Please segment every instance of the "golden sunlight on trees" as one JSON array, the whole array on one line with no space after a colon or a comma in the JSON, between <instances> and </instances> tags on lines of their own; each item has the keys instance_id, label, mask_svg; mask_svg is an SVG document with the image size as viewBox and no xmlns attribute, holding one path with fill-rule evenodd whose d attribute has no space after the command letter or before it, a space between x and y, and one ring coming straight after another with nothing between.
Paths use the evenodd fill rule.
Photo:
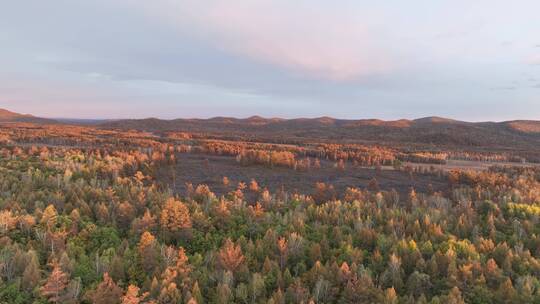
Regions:
<instances>
[{"instance_id":1,"label":"golden sunlight on trees","mask_svg":"<svg viewBox=\"0 0 540 304\"><path fill-rule=\"evenodd\" d=\"M125 294L122 298L122 300L121 304L140 304L148 295L148 293L143 293L141 296L139 293L140 288L134 285L129 285Z\"/></svg>"},{"instance_id":2,"label":"golden sunlight on trees","mask_svg":"<svg viewBox=\"0 0 540 304\"><path fill-rule=\"evenodd\" d=\"M165 203L161 212L160 217L160 225L162 230L167 237L172 238L178 237L182 235L182 232L186 232L187 229L191 228L192 224L189 211L187 207L182 202L178 201L173 198L169 198Z\"/></svg>"},{"instance_id":3,"label":"golden sunlight on trees","mask_svg":"<svg viewBox=\"0 0 540 304\"><path fill-rule=\"evenodd\" d=\"M243 255L242 250L239 245L235 245L230 239L226 239L226 240L223 246L219 251L218 255L219 263L224 269L233 273L244 260L245 258Z\"/></svg>"},{"instance_id":4,"label":"golden sunlight on trees","mask_svg":"<svg viewBox=\"0 0 540 304\"><path fill-rule=\"evenodd\" d=\"M53 303L62 303L64 294L68 284L69 279L68 275L61 270L60 265L56 262L52 262L52 271L45 283L40 290L41 295L46 298Z\"/></svg>"},{"instance_id":5,"label":"golden sunlight on trees","mask_svg":"<svg viewBox=\"0 0 540 304\"><path fill-rule=\"evenodd\" d=\"M120 303L121 298L123 293L122 289L114 282L107 272L104 273L102 282L98 284L94 290L88 292L87 297L92 303L99 304L113 304Z\"/></svg>"}]
</instances>

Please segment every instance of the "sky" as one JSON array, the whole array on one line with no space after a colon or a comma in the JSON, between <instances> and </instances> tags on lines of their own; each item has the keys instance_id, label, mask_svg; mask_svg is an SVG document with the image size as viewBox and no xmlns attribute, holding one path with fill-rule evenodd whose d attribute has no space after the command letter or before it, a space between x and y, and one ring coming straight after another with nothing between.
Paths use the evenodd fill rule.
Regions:
<instances>
[{"instance_id":1,"label":"sky","mask_svg":"<svg viewBox=\"0 0 540 304\"><path fill-rule=\"evenodd\" d=\"M439 116L472 121L527 119L540 119L540 0L458 0L424 1L304 0L151 0L63 0L0 0L0 108L47 117L80 118L204 118L216 116L311 117L328 116L350 119L370 118L393 119Z\"/></svg>"}]
</instances>

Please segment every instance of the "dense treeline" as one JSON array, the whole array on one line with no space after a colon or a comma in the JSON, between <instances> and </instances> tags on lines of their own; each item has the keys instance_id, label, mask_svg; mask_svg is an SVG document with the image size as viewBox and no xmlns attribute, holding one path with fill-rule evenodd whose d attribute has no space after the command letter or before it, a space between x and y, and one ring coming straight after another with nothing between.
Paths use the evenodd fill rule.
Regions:
<instances>
[{"instance_id":1,"label":"dense treeline","mask_svg":"<svg viewBox=\"0 0 540 304\"><path fill-rule=\"evenodd\" d=\"M321 143L314 140L306 140L293 144L282 144L262 142L258 138L250 137L228 140L219 139L210 134L197 134L182 132L165 132L161 134L154 134L146 132L119 130L109 130L92 127L76 126L38 125L19 123L0 127L0 143L11 145L39 145L65 147L96 148L107 147L112 150L121 149L130 149L142 147L153 147L159 149L164 146L172 146L180 153L201 153L245 158L245 154L268 154L289 152L294 156L295 160L291 165L285 164L280 166L305 169L307 159L314 161L350 162L355 166L369 167L384 166L394 166L398 163L446 164L450 160L505 162L523 163L527 161L538 162L538 154L534 151L468 151L458 150L440 151L436 149L426 149L403 146L331 143ZM245 164L268 164L267 157L249 157L248 161L244 161Z\"/></svg>"},{"instance_id":2,"label":"dense treeline","mask_svg":"<svg viewBox=\"0 0 540 304\"><path fill-rule=\"evenodd\" d=\"M49 148L3 148L0 152L0 302L12 303L334 303L540 303L540 173L538 169L496 167L486 172L451 171L446 175L452 188L451 193L417 193L412 189L408 197L400 197L397 192L379 190L375 180L368 189L349 188L343 195L337 195L331 185L319 183L313 195L272 193L253 182L248 186L242 185L224 197L217 197L205 185L191 186L186 197L178 197L153 179L154 167L170 164L176 148L161 146L131 150ZM245 191L258 192L258 202L250 205L242 198Z\"/></svg>"}]
</instances>

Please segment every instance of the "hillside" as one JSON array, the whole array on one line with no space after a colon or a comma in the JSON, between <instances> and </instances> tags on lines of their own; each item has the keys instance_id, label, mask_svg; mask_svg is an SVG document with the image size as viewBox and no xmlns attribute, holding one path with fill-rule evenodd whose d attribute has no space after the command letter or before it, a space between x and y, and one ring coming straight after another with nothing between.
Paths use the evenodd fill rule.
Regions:
<instances>
[{"instance_id":1,"label":"hillside","mask_svg":"<svg viewBox=\"0 0 540 304\"><path fill-rule=\"evenodd\" d=\"M534 121L520 120L518 121L510 121L505 123L509 128L526 133L540 133L540 122L538 121Z\"/></svg>"},{"instance_id":2,"label":"hillside","mask_svg":"<svg viewBox=\"0 0 540 304\"><path fill-rule=\"evenodd\" d=\"M198 133L207 133L224 136L255 136L267 139L294 141L304 139L317 139L353 141L372 141L390 143L429 144L463 147L535 148L540 146L540 121L484 122L473 123L437 117L429 117L413 120L406 120L386 121L373 119L355 120L346 120L327 117L314 118L284 119L253 117L244 119L217 117L208 119L186 119L162 120L153 118L136 120L121 120L109 122L99 125L104 128L142 130L157 133L168 131L180 131Z\"/></svg>"},{"instance_id":3,"label":"hillside","mask_svg":"<svg viewBox=\"0 0 540 304\"><path fill-rule=\"evenodd\" d=\"M23 114L12 112L8 110L0 108L0 123L3 122L21 122L32 123L47 124L58 123L57 121L50 119L42 118L33 116L29 114Z\"/></svg>"},{"instance_id":4,"label":"hillside","mask_svg":"<svg viewBox=\"0 0 540 304\"><path fill-rule=\"evenodd\" d=\"M64 123L78 125L94 125L104 129L135 130L145 131L161 134L172 131L211 135L226 138L248 138L273 142L291 142L311 140L354 142L367 142L381 144L398 144L418 146L434 146L460 148L468 147L485 149L494 148L501 150L512 149L535 150L540 148L540 121L522 120L499 122L467 122L438 117L428 117L412 120L405 119L390 121L375 119L350 120L327 117L287 119L254 116L243 119L228 117L217 117L206 119L184 119L164 120L155 118L106 121L57 120L42 118L26 114L21 114L0 108L0 123L20 122L42 124Z\"/></svg>"}]
</instances>

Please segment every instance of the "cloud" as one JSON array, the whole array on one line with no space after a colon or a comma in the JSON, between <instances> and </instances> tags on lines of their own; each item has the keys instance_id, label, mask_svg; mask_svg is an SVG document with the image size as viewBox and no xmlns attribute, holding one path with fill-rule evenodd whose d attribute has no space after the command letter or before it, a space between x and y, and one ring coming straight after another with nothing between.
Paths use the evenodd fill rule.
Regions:
<instances>
[{"instance_id":1,"label":"cloud","mask_svg":"<svg viewBox=\"0 0 540 304\"><path fill-rule=\"evenodd\" d=\"M497 87L492 87L491 90L500 91L498 90L503 91L507 91L516 90L517 88L513 86L501 86Z\"/></svg>"},{"instance_id":2,"label":"cloud","mask_svg":"<svg viewBox=\"0 0 540 304\"><path fill-rule=\"evenodd\" d=\"M540 65L540 54L531 56L530 57L526 59L526 62L531 65Z\"/></svg>"},{"instance_id":3,"label":"cloud","mask_svg":"<svg viewBox=\"0 0 540 304\"><path fill-rule=\"evenodd\" d=\"M268 0L258 1L243 0L231 1L217 1L210 2L196 1L169 2L170 8L153 12L167 16L181 31L191 34L195 33L214 43L217 48L245 56L260 62L277 66L302 76L342 81L368 76L384 74L392 70L398 63L390 53L389 49L378 43L376 34L368 25L365 18L366 14L354 14L343 9L336 11L326 5L315 5L307 1L272 1Z\"/></svg>"},{"instance_id":4,"label":"cloud","mask_svg":"<svg viewBox=\"0 0 540 304\"><path fill-rule=\"evenodd\" d=\"M529 6L517 6L486 0L424 3L421 7L405 1L388 3L359 0L342 0L335 2L316 0L166 0L144 1L135 0L51 1L10 1L0 13L0 94L13 100L12 105L27 105L26 113L42 104L45 111L56 112L62 110L91 116L96 114L130 116L186 116L271 114L277 116L332 115L340 117L413 117L433 115L492 115L511 115L509 109L518 108L508 103L508 93L499 92L515 85L512 102L526 109L529 116L538 105L525 103L538 100L530 88L536 81L523 85L511 83L519 76L537 71L529 65L539 62L531 46L537 45L538 30L523 31L522 28L540 28L540 21L533 18L538 2L529 1ZM501 41L513 41L512 47L500 48Z\"/></svg>"}]
</instances>

